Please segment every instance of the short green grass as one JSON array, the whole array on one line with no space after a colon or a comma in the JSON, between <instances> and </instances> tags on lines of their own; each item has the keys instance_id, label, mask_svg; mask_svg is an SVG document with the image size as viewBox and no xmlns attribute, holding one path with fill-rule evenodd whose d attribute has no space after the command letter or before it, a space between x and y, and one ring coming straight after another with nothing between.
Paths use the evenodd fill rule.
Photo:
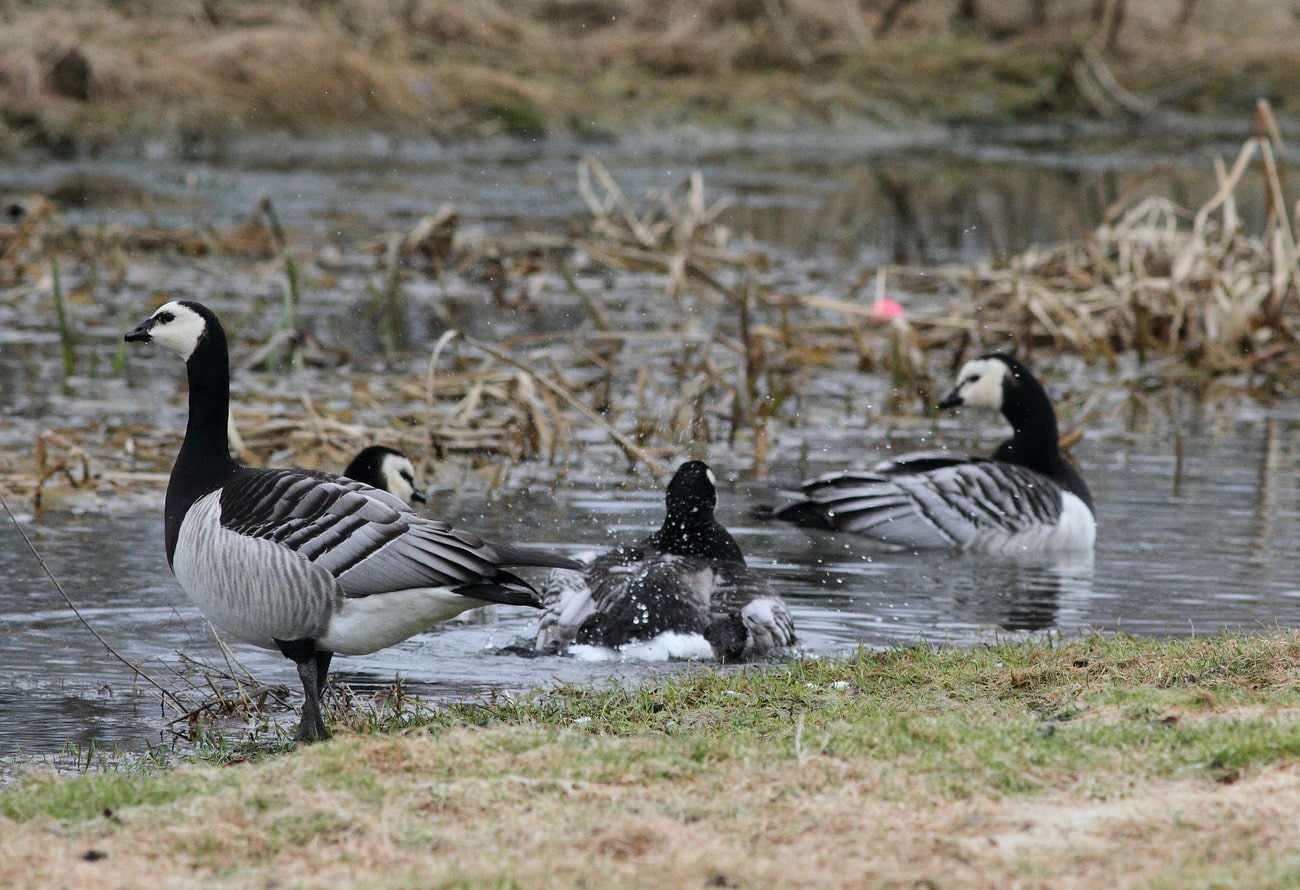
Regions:
<instances>
[{"instance_id":1,"label":"short green grass","mask_svg":"<svg viewBox=\"0 0 1300 890\"><path fill-rule=\"evenodd\" d=\"M1017 879L1080 887L1114 864L1131 862L1132 886L1224 886L1231 877L1258 886L1285 886L1300 874L1292 823L1233 798L1300 804L1300 783L1288 780L1300 760L1300 637L1279 634L1158 642L1100 635L1059 644L1023 643L968 649L926 646L728 670L701 669L649 687L592 691L563 686L522 702L335 713L335 740L298 750L250 750L217 738L183 762L80 775L33 775L0 791L1 852L54 822L67 847L107 850L95 876L118 875L123 863L164 862L184 878L260 884L316 868L329 884L416 886L700 885L827 886L867 873L890 887L943 873L946 886L987 886ZM23 853L13 875L75 882L83 876L51 851ZM971 843L980 832L1009 834L1029 852L1004 854L994 841ZM788 856L814 854L819 863L794 876L779 866ZM1076 817L1058 836L1023 827ZM1041 844L1066 847L1044 856ZM1276 790L1256 796L1259 782Z\"/></svg>"}]
</instances>

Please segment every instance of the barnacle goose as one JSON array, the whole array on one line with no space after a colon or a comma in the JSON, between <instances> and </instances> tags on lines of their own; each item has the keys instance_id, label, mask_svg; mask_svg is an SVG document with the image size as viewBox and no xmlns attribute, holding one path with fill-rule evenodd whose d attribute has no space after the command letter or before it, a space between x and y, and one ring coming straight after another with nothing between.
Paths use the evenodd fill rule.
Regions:
<instances>
[{"instance_id":1,"label":"barnacle goose","mask_svg":"<svg viewBox=\"0 0 1300 890\"><path fill-rule=\"evenodd\" d=\"M361 450L348 465L341 475L393 494L405 502L426 503L427 496L416 487L414 466L405 454L387 446L373 445Z\"/></svg>"},{"instance_id":2,"label":"barnacle goose","mask_svg":"<svg viewBox=\"0 0 1300 890\"><path fill-rule=\"evenodd\" d=\"M301 470L249 468L238 463L229 454L227 432L230 376L226 335L215 313L198 302L170 301L125 334L128 342L157 342L185 359L189 386L189 417L185 436L172 471L165 499L165 538L167 559L182 587L215 624L236 640L279 651L296 663L306 698L295 740L309 743L329 736L320 709L320 698L332 656L366 654L397 643L463 611L489 602L538 606L535 591L503 566L578 567L574 561L547 553L490 543L441 521L419 517L397 496L343 477Z\"/></svg>"},{"instance_id":3,"label":"barnacle goose","mask_svg":"<svg viewBox=\"0 0 1300 890\"><path fill-rule=\"evenodd\" d=\"M666 489L666 517L660 529L637 544L620 546L595 559L583 573L553 571L541 588L544 611L534 645L538 651L556 652L574 643L618 649L669 634L697 634L703 636L715 657L725 660L758 657L795 642L792 619L781 597L767 579L747 566L739 544L713 516L717 498L714 475L705 463L691 460L680 467Z\"/></svg>"},{"instance_id":4,"label":"barnacle goose","mask_svg":"<svg viewBox=\"0 0 1300 890\"><path fill-rule=\"evenodd\" d=\"M939 407L980 406L999 409L1012 426L1013 436L1000 444L991 459L977 459L960 453L924 452L881 463L868 472L831 473L802 484L803 500L775 512L777 518L808 526L853 532L906 548L949 548L1003 554L1033 552L1092 551L1096 533L1093 502L1083 478L1059 450L1057 418L1046 390L1024 365L1005 353L989 353L966 363Z\"/></svg>"}]
</instances>

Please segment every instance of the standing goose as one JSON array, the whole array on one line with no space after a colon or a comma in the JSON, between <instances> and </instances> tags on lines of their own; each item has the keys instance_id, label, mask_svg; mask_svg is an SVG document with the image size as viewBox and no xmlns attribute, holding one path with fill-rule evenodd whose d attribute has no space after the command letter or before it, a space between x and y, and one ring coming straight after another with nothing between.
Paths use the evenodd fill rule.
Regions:
<instances>
[{"instance_id":1,"label":"standing goose","mask_svg":"<svg viewBox=\"0 0 1300 890\"><path fill-rule=\"evenodd\" d=\"M1013 436L999 445L991 459L978 459L959 453L924 452L881 463L870 472L831 473L811 480L802 485L803 500L775 512L776 518L807 526L852 532L910 549L945 548L1004 554L1092 550L1097 532L1092 498L1082 477L1059 449L1057 417L1045 389L1023 364L1006 354L991 353L965 363L952 390L938 405L944 409L968 405L999 409L1013 428Z\"/></svg>"},{"instance_id":2,"label":"standing goose","mask_svg":"<svg viewBox=\"0 0 1300 890\"><path fill-rule=\"evenodd\" d=\"M177 580L204 613L236 640L279 651L296 663L306 699L295 740L309 743L329 736L320 709L320 697L333 654L366 654L397 643L467 609L489 603L538 606L534 590L503 566L575 567L576 563L556 555L490 543L444 522L418 517L399 497L346 478L301 470L249 468L231 458L228 447L229 367L226 335L215 313L195 301L171 301L125 335L128 342L156 342L185 359L189 385L189 417L185 436L171 474L165 501L165 552Z\"/></svg>"},{"instance_id":3,"label":"standing goose","mask_svg":"<svg viewBox=\"0 0 1300 890\"><path fill-rule=\"evenodd\" d=\"M408 457L398 450L383 445L373 445L365 448L356 455L343 472L343 476L391 493L405 502L426 503L427 496L416 487L414 466Z\"/></svg>"},{"instance_id":4,"label":"standing goose","mask_svg":"<svg viewBox=\"0 0 1300 890\"><path fill-rule=\"evenodd\" d=\"M637 544L620 546L595 559L583 573L552 572L541 591L545 609L535 641L538 651L556 652L575 642L617 649L632 643L647 642L667 633L702 635L717 658L728 660L765 655L774 648L790 646L795 640L791 617L782 599L767 579L747 566L741 548L714 516L717 498L713 472L701 461L683 463L669 483L666 496L666 517L660 529Z\"/></svg>"}]
</instances>

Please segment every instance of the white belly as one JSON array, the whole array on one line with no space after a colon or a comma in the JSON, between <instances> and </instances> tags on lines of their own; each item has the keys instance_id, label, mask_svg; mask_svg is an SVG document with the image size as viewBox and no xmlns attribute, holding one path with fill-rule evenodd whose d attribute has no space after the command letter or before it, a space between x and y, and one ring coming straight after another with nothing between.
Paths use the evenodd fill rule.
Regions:
<instances>
[{"instance_id":1,"label":"white belly","mask_svg":"<svg viewBox=\"0 0 1300 890\"><path fill-rule=\"evenodd\" d=\"M343 599L324 634L317 638L317 648L345 655L362 655L393 645L471 609L485 605L482 601L454 593L445 588L416 588L357 598Z\"/></svg>"},{"instance_id":2,"label":"white belly","mask_svg":"<svg viewBox=\"0 0 1300 890\"><path fill-rule=\"evenodd\" d=\"M220 527L219 492L196 501L183 521L172 565L178 581L212 623L235 640L276 650L275 640L315 639L318 649L349 655L367 654L396 643L484 603L443 588L413 588L348 599L330 573L294 551L272 542L235 533Z\"/></svg>"},{"instance_id":3,"label":"white belly","mask_svg":"<svg viewBox=\"0 0 1300 890\"><path fill-rule=\"evenodd\" d=\"M1058 522L1052 525L1039 525L1011 535L986 533L977 534L966 545L965 550L1003 555L1051 552L1091 551L1095 545L1096 523L1092 512L1082 500L1072 493L1063 492L1062 509Z\"/></svg>"}]
</instances>

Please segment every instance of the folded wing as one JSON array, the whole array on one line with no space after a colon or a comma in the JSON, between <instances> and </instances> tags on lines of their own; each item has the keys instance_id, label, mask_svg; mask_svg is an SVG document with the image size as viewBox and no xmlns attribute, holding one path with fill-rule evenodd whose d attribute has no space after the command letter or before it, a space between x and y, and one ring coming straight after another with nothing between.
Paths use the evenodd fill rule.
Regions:
<instances>
[{"instance_id":1,"label":"folded wing","mask_svg":"<svg viewBox=\"0 0 1300 890\"><path fill-rule=\"evenodd\" d=\"M239 474L222 488L221 525L245 536L269 540L293 551L333 576L347 597L363 597L406 589L448 587L485 601L526 605L536 604L534 593L524 582L502 569L503 565L548 563L544 556L517 547L504 550L445 522L420 517L393 495L350 480L290 470L251 470ZM572 564L568 561L552 557L550 564Z\"/></svg>"},{"instance_id":2,"label":"folded wing","mask_svg":"<svg viewBox=\"0 0 1300 890\"><path fill-rule=\"evenodd\" d=\"M980 537L1007 536L1038 526L1056 524L1062 512L1062 492L1055 483L1038 473L1017 465L983 460L954 460L944 465L930 459L927 472L896 471L829 474L807 482L802 492L833 527L902 546L920 548L965 548Z\"/></svg>"}]
</instances>

